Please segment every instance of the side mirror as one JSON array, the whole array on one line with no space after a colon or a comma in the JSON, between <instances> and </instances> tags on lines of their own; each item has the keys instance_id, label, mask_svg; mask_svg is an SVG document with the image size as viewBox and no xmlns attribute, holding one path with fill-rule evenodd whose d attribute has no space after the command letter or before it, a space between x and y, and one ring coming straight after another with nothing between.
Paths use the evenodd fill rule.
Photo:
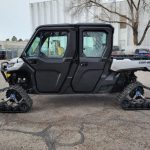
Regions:
<instances>
[{"instance_id":1,"label":"side mirror","mask_svg":"<svg viewBox=\"0 0 150 150\"><path fill-rule=\"evenodd\" d=\"M22 54L22 57L26 57L27 55L24 51Z\"/></svg>"}]
</instances>

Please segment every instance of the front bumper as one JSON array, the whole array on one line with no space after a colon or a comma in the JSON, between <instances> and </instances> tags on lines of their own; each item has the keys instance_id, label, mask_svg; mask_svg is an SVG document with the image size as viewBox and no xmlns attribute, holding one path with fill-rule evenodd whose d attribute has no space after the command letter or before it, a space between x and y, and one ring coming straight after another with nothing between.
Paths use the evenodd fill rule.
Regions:
<instances>
[{"instance_id":1,"label":"front bumper","mask_svg":"<svg viewBox=\"0 0 150 150\"><path fill-rule=\"evenodd\" d=\"M1 71L5 72L8 64L8 62L2 62L0 67L0 71Z\"/></svg>"},{"instance_id":2,"label":"front bumper","mask_svg":"<svg viewBox=\"0 0 150 150\"><path fill-rule=\"evenodd\" d=\"M7 72L6 74L6 68L8 64L8 62L2 62L0 66L0 70L5 80L8 81L7 74L6 76Z\"/></svg>"}]
</instances>

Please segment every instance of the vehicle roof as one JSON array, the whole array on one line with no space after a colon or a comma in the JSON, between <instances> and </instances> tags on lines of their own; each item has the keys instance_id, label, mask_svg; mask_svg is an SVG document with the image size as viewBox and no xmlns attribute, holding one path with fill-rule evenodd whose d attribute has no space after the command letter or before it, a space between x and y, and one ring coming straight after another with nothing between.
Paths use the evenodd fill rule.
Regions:
<instances>
[{"instance_id":1,"label":"vehicle roof","mask_svg":"<svg viewBox=\"0 0 150 150\"><path fill-rule=\"evenodd\" d=\"M93 27L108 27L114 30L113 26L110 24L106 24L102 23L104 24L100 23L82 23L72 24L66 23L68 24L51 24L41 25L36 28L36 30L37 30L44 27L80 27L84 26Z\"/></svg>"}]
</instances>

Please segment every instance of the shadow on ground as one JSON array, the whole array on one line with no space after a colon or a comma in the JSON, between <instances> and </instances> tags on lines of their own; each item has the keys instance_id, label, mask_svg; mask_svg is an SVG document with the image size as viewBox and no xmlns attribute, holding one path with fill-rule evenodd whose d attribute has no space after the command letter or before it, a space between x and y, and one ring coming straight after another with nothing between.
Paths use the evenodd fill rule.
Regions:
<instances>
[{"instance_id":1,"label":"shadow on ground","mask_svg":"<svg viewBox=\"0 0 150 150\"><path fill-rule=\"evenodd\" d=\"M48 110L54 107L58 109L62 107L68 107L73 109L79 107L77 108L84 107L101 107L111 108L118 109L119 107L119 103L117 101L117 95L111 95L111 93L108 97L108 95L93 95L89 94L91 95L55 95L51 96L47 95L36 96L30 96L33 98L34 104L32 112L37 111Z\"/></svg>"}]
</instances>

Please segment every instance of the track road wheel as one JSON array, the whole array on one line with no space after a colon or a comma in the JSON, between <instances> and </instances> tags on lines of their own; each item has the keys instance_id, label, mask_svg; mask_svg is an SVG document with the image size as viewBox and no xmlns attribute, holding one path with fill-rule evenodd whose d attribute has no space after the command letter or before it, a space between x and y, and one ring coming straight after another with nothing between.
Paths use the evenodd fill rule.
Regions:
<instances>
[{"instance_id":1,"label":"track road wheel","mask_svg":"<svg viewBox=\"0 0 150 150\"><path fill-rule=\"evenodd\" d=\"M121 104L122 109L126 109L130 107L130 103L129 100L126 99L122 101Z\"/></svg>"},{"instance_id":2,"label":"track road wheel","mask_svg":"<svg viewBox=\"0 0 150 150\"><path fill-rule=\"evenodd\" d=\"M139 86L140 87L137 87L130 92L129 95L131 98L136 99L142 99L144 94L144 90L143 87Z\"/></svg>"},{"instance_id":3,"label":"track road wheel","mask_svg":"<svg viewBox=\"0 0 150 150\"><path fill-rule=\"evenodd\" d=\"M11 86L7 89L6 93L6 97L5 99L4 97L2 102L0 102L0 112L4 112L17 113L24 113L30 111L32 107L33 101L32 103L32 99L31 99L23 88L17 85L13 85L15 86Z\"/></svg>"}]
</instances>

